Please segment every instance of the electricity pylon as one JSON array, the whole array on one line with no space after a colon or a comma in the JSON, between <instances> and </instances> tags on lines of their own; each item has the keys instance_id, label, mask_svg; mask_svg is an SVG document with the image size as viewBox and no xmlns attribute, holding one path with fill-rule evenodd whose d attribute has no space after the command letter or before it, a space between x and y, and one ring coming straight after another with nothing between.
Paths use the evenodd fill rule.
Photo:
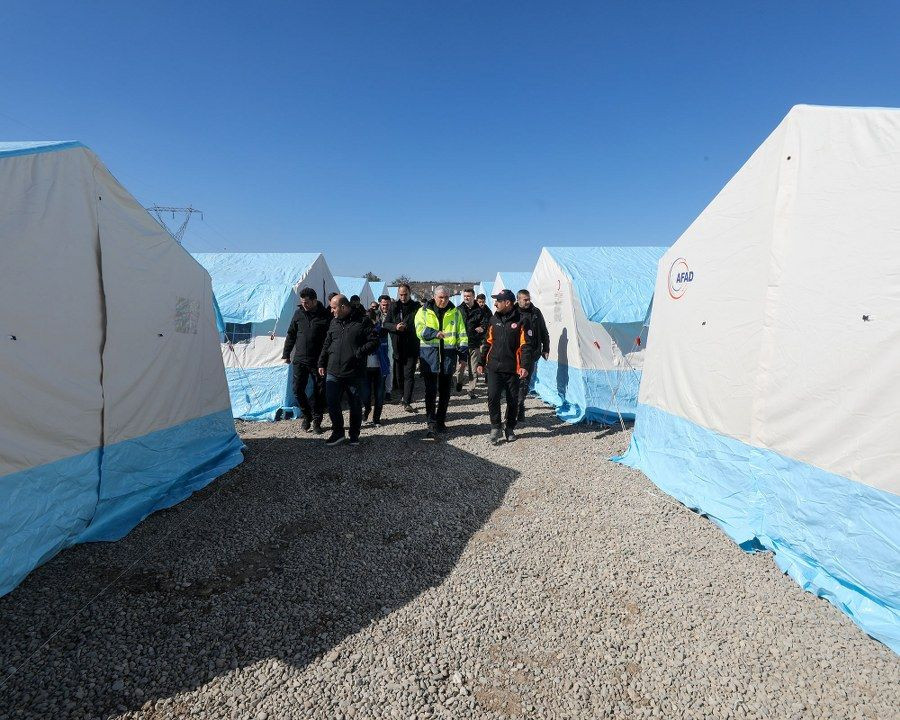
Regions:
<instances>
[{"instance_id":1,"label":"electricity pylon","mask_svg":"<svg viewBox=\"0 0 900 720\"><path fill-rule=\"evenodd\" d=\"M171 207L154 205L146 209L154 214L157 220L176 241L181 244L187 226L193 213L198 213L203 220L203 212L190 206L186 207ZM184 213L185 217L182 223L174 233L163 219L162 213L171 213L172 219L174 220L176 213Z\"/></svg>"}]
</instances>

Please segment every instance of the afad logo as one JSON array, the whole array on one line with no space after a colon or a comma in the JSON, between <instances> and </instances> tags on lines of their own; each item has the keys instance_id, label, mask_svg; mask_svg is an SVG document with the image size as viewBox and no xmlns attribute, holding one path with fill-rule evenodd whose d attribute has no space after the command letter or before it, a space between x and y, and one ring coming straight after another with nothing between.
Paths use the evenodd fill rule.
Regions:
<instances>
[{"instance_id":1,"label":"afad logo","mask_svg":"<svg viewBox=\"0 0 900 720\"><path fill-rule=\"evenodd\" d=\"M688 283L692 282L694 277L694 273L689 267L684 258L679 258L675 260L670 268L668 280L668 289L670 297L676 300L681 298L685 293Z\"/></svg>"}]
</instances>

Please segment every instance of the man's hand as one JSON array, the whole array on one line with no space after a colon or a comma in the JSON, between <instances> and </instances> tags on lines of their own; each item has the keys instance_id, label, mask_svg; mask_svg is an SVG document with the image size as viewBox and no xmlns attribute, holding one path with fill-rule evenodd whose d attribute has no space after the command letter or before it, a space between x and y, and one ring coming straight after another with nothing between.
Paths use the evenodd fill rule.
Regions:
<instances>
[{"instance_id":1,"label":"man's hand","mask_svg":"<svg viewBox=\"0 0 900 720\"><path fill-rule=\"evenodd\" d=\"M476 366L476 371L478 375L483 375L484 373L484 367L483 365L480 365Z\"/></svg>"},{"instance_id":2,"label":"man's hand","mask_svg":"<svg viewBox=\"0 0 900 720\"><path fill-rule=\"evenodd\" d=\"M443 331L439 331L436 335L436 337L440 339L444 339L446 336L446 335Z\"/></svg>"},{"instance_id":3,"label":"man's hand","mask_svg":"<svg viewBox=\"0 0 900 720\"><path fill-rule=\"evenodd\" d=\"M527 369L523 368L519 368L517 375L522 379L526 378L528 375Z\"/></svg>"},{"instance_id":4,"label":"man's hand","mask_svg":"<svg viewBox=\"0 0 900 720\"><path fill-rule=\"evenodd\" d=\"M476 332L480 334L484 333L484 328L480 326L475 328Z\"/></svg>"},{"instance_id":5,"label":"man's hand","mask_svg":"<svg viewBox=\"0 0 900 720\"><path fill-rule=\"evenodd\" d=\"M400 322L396 324L396 329L398 332L402 332L406 330L406 323L404 322Z\"/></svg>"},{"instance_id":6,"label":"man's hand","mask_svg":"<svg viewBox=\"0 0 900 720\"><path fill-rule=\"evenodd\" d=\"M325 376L326 372L325 368L319 368L319 375L323 377Z\"/></svg>"},{"instance_id":7,"label":"man's hand","mask_svg":"<svg viewBox=\"0 0 900 720\"><path fill-rule=\"evenodd\" d=\"M542 354L543 359L545 360L549 360L549 352L546 352Z\"/></svg>"}]
</instances>

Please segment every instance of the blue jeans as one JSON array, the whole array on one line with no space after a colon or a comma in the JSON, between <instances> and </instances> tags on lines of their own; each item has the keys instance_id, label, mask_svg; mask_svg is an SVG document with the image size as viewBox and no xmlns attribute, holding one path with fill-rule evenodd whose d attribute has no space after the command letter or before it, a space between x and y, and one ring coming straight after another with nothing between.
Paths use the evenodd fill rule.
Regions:
<instances>
[{"instance_id":1,"label":"blue jeans","mask_svg":"<svg viewBox=\"0 0 900 720\"><path fill-rule=\"evenodd\" d=\"M332 433L336 435L345 435L344 421L341 404L342 398L346 393L349 407L350 417L349 438L354 439L359 437L362 422L361 381L360 377L344 378L338 378L328 373L326 377L326 397L332 428Z\"/></svg>"},{"instance_id":2,"label":"blue jeans","mask_svg":"<svg viewBox=\"0 0 900 720\"><path fill-rule=\"evenodd\" d=\"M372 415L373 422L380 422L384 401L385 391L385 380L380 368L367 368L362 391L362 400L365 410L366 417L373 408L373 395L374 397L374 411Z\"/></svg>"}]
</instances>

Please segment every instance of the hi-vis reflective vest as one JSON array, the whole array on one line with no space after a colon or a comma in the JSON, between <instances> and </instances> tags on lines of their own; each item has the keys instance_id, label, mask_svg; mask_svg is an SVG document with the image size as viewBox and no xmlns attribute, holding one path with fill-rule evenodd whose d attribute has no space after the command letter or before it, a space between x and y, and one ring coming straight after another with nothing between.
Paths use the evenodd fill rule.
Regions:
<instances>
[{"instance_id":1,"label":"hi-vis reflective vest","mask_svg":"<svg viewBox=\"0 0 900 720\"><path fill-rule=\"evenodd\" d=\"M439 368L443 366L443 373L453 373L460 353L467 350L468 338L462 313L455 307L448 307L443 317L443 328L441 325L432 304L428 303L416 312L415 321L415 330L420 342L420 356L430 367L433 373L440 372ZM436 336L442 330L444 334L443 343L443 356L440 351L442 339Z\"/></svg>"}]
</instances>

